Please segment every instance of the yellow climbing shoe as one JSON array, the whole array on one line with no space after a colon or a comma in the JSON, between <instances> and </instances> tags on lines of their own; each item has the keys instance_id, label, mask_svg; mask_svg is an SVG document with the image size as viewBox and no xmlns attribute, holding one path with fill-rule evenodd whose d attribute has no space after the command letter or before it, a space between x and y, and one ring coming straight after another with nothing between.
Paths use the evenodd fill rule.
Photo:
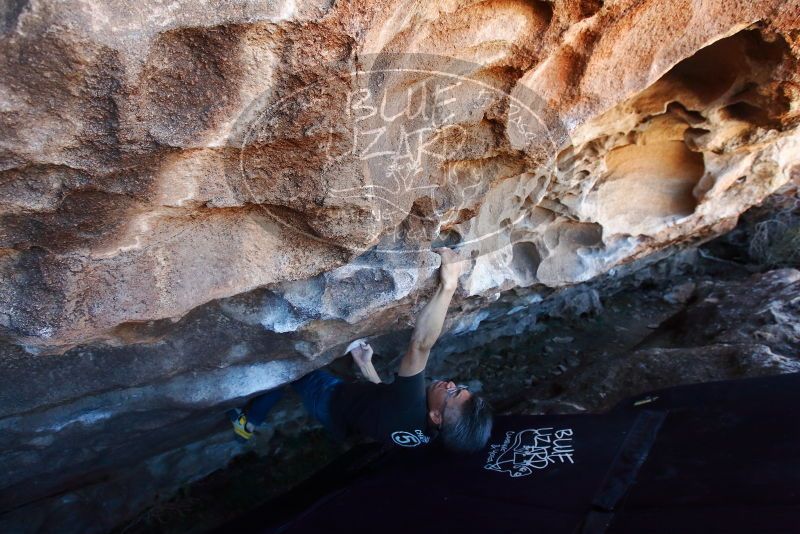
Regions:
<instances>
[{"instance_id":1,"label":"yellow climbing shoe","mask_svg":"<svg viewBox=\"0 0 800 534\"><path fill-rule=\"evenodd\" d=\"M233 409L226 412L231 422L237 440L245 442L251 439L254 435L254 433L247 430L247 418L245 413L238 409Z\"/></svg>"}]
</instances>

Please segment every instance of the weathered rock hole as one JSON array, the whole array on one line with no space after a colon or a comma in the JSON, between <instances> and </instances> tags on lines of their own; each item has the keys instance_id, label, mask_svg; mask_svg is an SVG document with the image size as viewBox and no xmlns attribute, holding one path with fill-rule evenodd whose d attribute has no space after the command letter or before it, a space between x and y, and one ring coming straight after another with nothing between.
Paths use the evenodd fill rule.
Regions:
<instances>
[{"instance_id":1,"label":"weathered rock hole","mask_svg":"<svg viewBox=\"0 0 800 534\"><path fill-rule=\"evenodd\" d=\"M704 144L703 137L711 133L710 130L705 129L701 128L688 128L684 133L684 141L689 149L696 150Z\"/></svg>"},{"instance_id":2,"label":"weathered rock hole","mask_svg":"<svg viewBox=\"0 0 800 534\"><path fill-rule=\"evenodd\" d=\"M745 38L745 53L757 63L768 64L776 64L782 61L786 54L789 53L789 48L784 37L778 34L763 34L756 30L750 30L739 33Z\"/></svg>"},{"instance_id":3,"label":"weathered rock hole","mask_svg":"<svg viewBox=\"0 0 800 534\"><path fill-rule=\"evenodd\" d=\"M732 96L742 101L757 97L757 88L766 82L788 52L788 48L782 39L777 39L773 42L767 42L758 31L746 30L707 46L675 66L654 86L656 90L645 100L645 104L656 104L652 99L664 98L667 94L673 101L666 108L674 113L679 105L684 109L678 113L688 124L693 125L703 121L703 115L696 112L723 103Z\"/></svg>"},{"instance_id":4,"label":"weathered rock hole","mask_svg":"<svg viewBox=\"0 0 800 534\"><path fill-rule=\"evenodd\" d=\"M604 0L584 0L579 4L580 14L581 18L587 18L592 16L602 9L604 5Z\"/></svg>"},{"instance_id":5,"label":"weathered rock hole","mask_svg":"<svg viewBox=\"0 0 800 534\"><path fill-rule=\"evenodd\" d=\"M686 93L693 95L700 104L707 105L721 96L730 89L748 68L747 64L742 60L743 52L743 41L749 37L738 33L734 36L720 41L700 50L691 57L679 63L665 76L664 80L675 86L675 94Z\"/></svg>"},{"instance_id":6,"label":"weathered rock hole","mask_svg":"<svg viewBox=\"0 0 800 534\"><path fill-rule=\"evenodd\" d=\"M722 118L731 119L751 123L757 126L764 127L771 125L774 121L770 117L766 110L746 102L738 102L727 106L721 110Z\"/></svg>"},{"instance_id":7,"label":"weathered rock hole","mask_svg":"<svg viewBox=\"0 0 800 534\"><path fill-rule=\"evenodd\" d=\"M635 235L648 233L672 218L686 216L694 212L697 202L692 192L702 176L705 168L702 154L692 151L681 141L665 141L646 145L628 145L611 151L606 157L609 178L599 188L599 219L606 233L613 235L618 233Z\"/></svg>"},{"instance_id":8,"label":"weathered rock hole","mask_svg":"<svg viewBox=\"0 0 800 534\"><path fill-rule=\"evenodd\" d=\"M432 248L445 247L452 247L458 244L462 241L462 237L459 232L453 229L446 229L441 231L434 241L432 243Z\"/></svg>"},{"instance_id":9,"label":"weathered rock hole","mask_svg":"<svg viewBox=\"0 0 800 534\"><path fill-rule=\"evenodd\" d=\"M554 8L550 2L540 0L540 1L531 2L535 12L539 15L540 19L548 25L552 22Z\"/></svg>"},{"instance_id":10,"label":"weathered rock hole","mask_svg":"<svg viewBox=\"0 0 800 534\"><path fill-rule=\"evenodd\" d=\"M585 256L588 252L599 249L603 244L603 228L598 224L563 220L549 226L544 234L540 250L542 260L537 271L538 281L546 285L553 286L565 283L571 283L581 278L586 272Z\"/></svg>"},{"instance_id":11,"label":"weathered rock hole","mask_svg":"<svg viewBox=\"0 0 800 534\"><path fill-rule=\"evenodd\" d=\"M666 109L667 113L677 116L684 120L687 123L693 125L703 123L707 120L700 112L686 108L681 102L673 101L668 104Z\"/></svg>"},{"instance_id":12,"label":"weathered rock hole","mask_svg":"<svg viewBox=\"0 0 800 534\"><path fill-rule=\"evenodd\" d=\"M529 286L537 281L536 274L542 259L539 251L534 243L524 241L516 243L512 246L512 261L511 266L516 275L517 281L521 286Z\"/></svg>"}]
</instances>

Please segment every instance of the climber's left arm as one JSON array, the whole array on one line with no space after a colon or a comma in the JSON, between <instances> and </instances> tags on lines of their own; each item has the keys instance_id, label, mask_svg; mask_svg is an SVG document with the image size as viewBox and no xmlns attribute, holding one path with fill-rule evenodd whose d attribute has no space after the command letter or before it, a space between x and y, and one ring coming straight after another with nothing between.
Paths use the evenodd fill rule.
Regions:
<instances>
[{"instance_id":1,"label":"climber's left arm","mask_svg":"<svg viewBox=\"0 0 800 534\"><path fill-rule=\"evenodd\" d=\"M441 333L450 302L458 286L458 279L462 271L464 261L455 251L445 248L435 250L441 257L440 282L432 298L420 312L407 350L399 366L398 375L404 377L411 377L421 372L425 369L431 349Z\"/></svg>"}]
</instances>

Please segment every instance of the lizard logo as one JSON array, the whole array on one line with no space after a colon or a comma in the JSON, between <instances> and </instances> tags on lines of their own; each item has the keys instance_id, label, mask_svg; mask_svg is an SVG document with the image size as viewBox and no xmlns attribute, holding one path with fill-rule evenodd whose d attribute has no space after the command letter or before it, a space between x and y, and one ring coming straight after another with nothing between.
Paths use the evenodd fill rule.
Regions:
<instances>
[{"instance_id":1,"label":"lizard logo","mask_svg":"<svg viewBox=\"0 0 800 534\"><path fill-rule=\"evenodd\" d=\"M527 476L538 470L544 469L556 463L574 463L574 450L572 444L573 433L572 429L537 428L539 429L528 429L517 432L511 431L507 432L503 444L490 445L490 450L485 469L509 474L513 478Z\"/></svg>"}]
</instances>

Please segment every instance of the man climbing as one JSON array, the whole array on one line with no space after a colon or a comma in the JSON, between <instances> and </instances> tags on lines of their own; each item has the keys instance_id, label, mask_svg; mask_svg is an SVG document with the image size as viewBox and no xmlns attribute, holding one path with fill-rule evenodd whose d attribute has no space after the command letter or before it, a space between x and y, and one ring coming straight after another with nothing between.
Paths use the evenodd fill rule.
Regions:
<instances>
[{"instance_id":1,"label":"man climbing","mask_svg":"<svg viewBox=\"0 0 800 534\"><path fill-rule=\"evenodd\" d=\"M293 383L292 387L301 397L307 410L340 440L350 434L357 434L403 447L413 447L428 444L437 434L447 449L462 452L474 452L484 447L491 432L492 416L490 407L484 399L469 392L465 386L457 385L450 381L436 381L426 387L425 370L431 349L440 335L449 304L457 286L462 261L454 251L445 248L436 250L441 257L440 282L434 295L419 314L409 345L401 361L394 382L383 384L371 361L373 350L369 345L360 341L352 343L348 349L368 383L349 383L322 370L316 370ZM281 390L273 390L251 400L244 408L230 411L229 415L238 439L249 440L255 428L264 422L270 409L280 399Z\"/></svg>"}]
</instances>

